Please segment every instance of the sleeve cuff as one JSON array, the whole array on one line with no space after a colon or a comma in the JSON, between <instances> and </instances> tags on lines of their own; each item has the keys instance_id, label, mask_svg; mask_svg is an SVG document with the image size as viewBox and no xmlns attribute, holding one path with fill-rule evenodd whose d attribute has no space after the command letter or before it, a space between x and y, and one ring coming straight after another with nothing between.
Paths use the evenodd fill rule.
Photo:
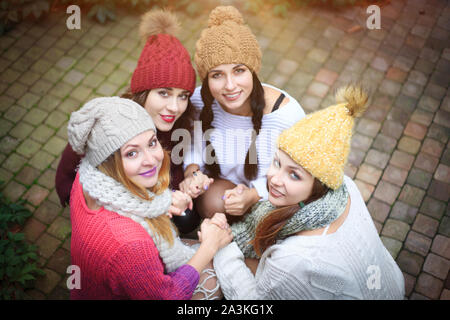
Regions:
<instances>
[{"instance_id":1,"label":"sleeve cuff","mask_svg":"<svg viewBox=\"0 0 450 320\"><path fill-rule=\"evenodd\" d=\"M269 199L268 198L267 181L267 177L265 176L254 180L250 183L251 187L255 188L258 193L258 194L260 197L260 201Z\"/></svg>"}]
</instances>

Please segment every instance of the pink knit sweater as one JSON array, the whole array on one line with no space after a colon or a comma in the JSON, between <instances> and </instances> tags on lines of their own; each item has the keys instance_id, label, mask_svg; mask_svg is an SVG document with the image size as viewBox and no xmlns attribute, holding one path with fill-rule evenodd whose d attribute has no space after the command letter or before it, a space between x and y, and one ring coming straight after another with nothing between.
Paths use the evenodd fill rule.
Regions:
<instances>
[{"instance_id":1,"label":"pink knit sweater","mask_svg":"<svg viewBox=\"0 0 450 320\"><path fill-rule=\"evenodd\" d=\"M79 266L81 273L81 289L71 289L71 299L190 299L199 279L199 273L191 266L186 264L169 274L164 274L164 266L152 239L144 228L129 218L107 210L103 207L95 211L88 208L83 195L83 191L77 173L71 192L70 203L72 228L71 249L71 264Z\"/></svg>"}]
</instances>

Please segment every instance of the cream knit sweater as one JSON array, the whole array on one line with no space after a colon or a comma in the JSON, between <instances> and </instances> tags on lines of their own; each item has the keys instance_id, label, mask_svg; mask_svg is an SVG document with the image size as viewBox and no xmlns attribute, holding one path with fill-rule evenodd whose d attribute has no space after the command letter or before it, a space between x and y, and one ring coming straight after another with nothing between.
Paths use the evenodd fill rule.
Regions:
<instances>
[{"instance_id":1,"label":"cream knit sweater","mask_svg":"<svg viewBox=\"0 0 450 320\"><path fill-rule=\"evenodd\" d=\"M403 274L381 241L366 206L356 185L350 178L345 177L344 181L348 188L351 199L350 211L345 221L336 232L328 235L310 236L292 236L274 245L266 250L261 258L255 275L245 266L243 254L234 242L219 251L214 258L214 265L223 293L227 299L336 299L403 299L405 290Z\"/></svg>"}]
</instances>

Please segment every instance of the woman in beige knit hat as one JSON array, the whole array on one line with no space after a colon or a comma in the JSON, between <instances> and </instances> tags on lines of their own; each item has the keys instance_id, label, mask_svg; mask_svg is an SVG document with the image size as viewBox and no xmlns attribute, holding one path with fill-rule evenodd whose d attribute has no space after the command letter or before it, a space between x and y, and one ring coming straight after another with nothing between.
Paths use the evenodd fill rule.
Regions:
<instances>
[{"instance_id":1,"label":"woman in beige knit hat","mask_svg":"<svg viewBox=\"0 0 450 320\"><path fill-rule=\"evenodd\" d=\"M400 269L381 241L365 203L355 183L348 177L344 176L344 168L348 157L355 118L363 113L367 99L365 92L358 87L347 86L337 90L337 104L308 115L280 135L277 144L278 148L267 174L269 189L269 199L255 204L243 220L232 225L233 242L219 251L214 258L214 266L222 291L227 299L305 300L320 299L403 299L405 291L404 278Z\"/></svg>"},{"instance_id":2,"label":"woman in beige knit hat","mask_svg":"<svg viewBox=\"0 0 450 320\"><path fill-rule=\"evenodd\" d=\"M210 13L207 29L203 30L196 45L195 60L198 73L202 80L202 86L197 88L190 99L200 113L201 131L205 136L197 134L194 138L194 144L185 158L185 179L180 185L180 189L195 199L196 209L203 217L210 217L216 212L225 212L229 215L240 217L255 203L262 199L267 199L268 193L265 174L270 164L274 150L275 140L279 133L306 115L297 101L286 92L266 84L261 84L257 74L261 66L261 51L255 36L244 22L243 18L237 9L231 6L219 6Z\"/></svg>"}]
</instances>

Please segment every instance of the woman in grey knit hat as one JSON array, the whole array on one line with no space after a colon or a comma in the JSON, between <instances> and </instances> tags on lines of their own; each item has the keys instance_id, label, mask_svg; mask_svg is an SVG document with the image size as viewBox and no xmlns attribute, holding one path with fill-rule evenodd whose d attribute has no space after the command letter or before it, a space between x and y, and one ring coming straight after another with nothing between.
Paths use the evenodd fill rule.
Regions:
<instances>
[{"instance_id":1,"label":"woman in grey knit hat","mask_svg":"<svg viewBox=\"0 0 450 320\"><path fill-rule=\"evenodd\" d=\"M68 126L69 143L75 152L84 155L72 188L70 203L72 228L71 249L71 262L81 269L81 285L79 289L71 289L71 299L181 299L218 297L220 293L214 279L214 271L208 268L216 251L231 241L232 237L224 217L216 216L213 221L205 220L201 226L201 243L196 250L182 242L168 216L170 206L184 207L190 197L173 199L173 194L168 188L170 159L156 138L156 129L151 117L141 106L131 100L115 97L93 99L84 105L79 111L72 113Z\"/></svg>"}]
</instances>

